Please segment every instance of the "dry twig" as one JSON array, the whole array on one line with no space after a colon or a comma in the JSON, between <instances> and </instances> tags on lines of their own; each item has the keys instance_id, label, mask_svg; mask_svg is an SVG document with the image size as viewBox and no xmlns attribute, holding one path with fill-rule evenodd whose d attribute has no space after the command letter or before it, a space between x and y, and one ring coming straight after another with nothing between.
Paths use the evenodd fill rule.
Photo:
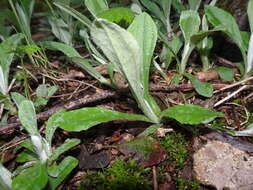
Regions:
<instances>
[{"instance_id":1,"label":"dry twig","mask_svg":"<svg viewBox=\"0 0 253 190\"><path fill-rule=\"evenodd\" d=\"M154 190L158 190L157 174L156 167L156 166L154 166L152 167L153 179L153 184Z\"/></svg>"},{"instance_id":2,"label":"dry twig","mask_svg":"<svg viewBox=\"0 0 253 190\"><path fill-rule=\"evenodd\" d=\"M95 94L88 97L84 97L77 100L71 101L63 105L59 105L55 106L48 110L37 114L37 119L43 121L47 120L50 116L59 111L63 109L70 110L72 110L88 104L98 102L109 98L113 98L117 97L117 93L113 91L105 90ZM11 123L1 127L0 130L0 134L4 134L8 133L14 129L15 128L19 127L21 124L17 119L14 123Z\"/></svg>"},{"instance_id":3,"label":"dry twig","mask_svg":"<svg viewBox=\"0 0 253 190\"><path fill-rule=\"evenodd\" d=\"M247 89L252 86L246 85L244 86L243 86L234 92L230 94L230 95L219 101L213 106L216 107L222 104L228 100L234 97L234 96Z\"/></svg>"}]
</instances>

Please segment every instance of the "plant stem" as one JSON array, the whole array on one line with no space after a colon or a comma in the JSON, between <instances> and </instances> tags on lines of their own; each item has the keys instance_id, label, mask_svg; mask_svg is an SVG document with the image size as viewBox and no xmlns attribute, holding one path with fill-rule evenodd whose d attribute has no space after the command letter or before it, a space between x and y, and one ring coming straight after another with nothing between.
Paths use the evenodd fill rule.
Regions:
<instances>
[{"instance_id":1,"label":"plant stem","mask_svg":"<svg viewBox=\"0 0 253 190\"><path fill-rule=\"evenodd\" d=\"M215 6L215 4L216 4L218 0L212 0L210 4L211 6Z\"/></svg>"},{"instance_id":2,"label":"plant stem","mask_svg":"<svg viewBox=\"0 0 253 190\"><path fill-rule=\"evenodd\" d=\"M190 55L193 50L194 49L192 45L190 45L190 42L187 42L184 47L184 50L183 51L181 63L179 69L179 73L182 74L185 72L186 65L188 61Z\"/></svg>"},{"instance_id":3,"label":"plant stem","mask_svg":"<svg viewBox=\"0 0 253 190\"><path fill-rule=\"evenodd\" d=\"M207 71L209 68L209 60L207 56L207 55L202 54L200 57L201 59L201 61L203 65L203 71Z\"/></svg>"},{"instance_id":4,"label":"plant stem","mask_svg":"<svg viewBox=\"0 0 253 190\"><path fill-rule=\"evenodd\" d=\"M169 18L167 18L166 21L167 25L166 23L166 28L168 36L168 38L172 40L174 36L174 33L173 33Z\"/></svg>"}]
</instances>

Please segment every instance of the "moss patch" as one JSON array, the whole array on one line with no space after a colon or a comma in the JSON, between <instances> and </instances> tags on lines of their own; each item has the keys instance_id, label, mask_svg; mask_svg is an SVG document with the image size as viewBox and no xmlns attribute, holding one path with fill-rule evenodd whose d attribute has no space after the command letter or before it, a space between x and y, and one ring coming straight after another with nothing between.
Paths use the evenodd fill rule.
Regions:
<instances>
[{"instance_id":1,"label":"moss patch","mask_svg":"<svg viewBox=\"0 0 253 190\"><path fill-rule=\"evenodd\" d=\"M186 147L188 143L184 136L180 134L178 134L172 133L174 134L169 134L165 136L165 137L161 139L161 145L165 148L168 153L168 157L169 161L175 162L176 166L176 167L180 169L184 167L189 155L188 151Z\"/></svg>"},{"instance_id":2,"label":"moss patch","mask_svg":"<svg viewBox=\"0 0 253 190\"><path fill-rule=\"evenodd\" d=\"M136 162L132 161L126 162L121 160L117 160L112 166L112 167L102 172L88 172L84 177L81 183L79 190L120 190L118 189L127 190L145 190L152 189L152 184L150 180L150 173L151 173L149 168L144 168L137 165Z\"/></svg>"},{"instance_id":3,"label":"moss patch","mask_svg":"<svg viewBox=\"0 0 253 190\"><path fill-rule=\"evenodd\" d=\"M200 183L197 181L196 180L188 181L182 178L176 178L175 182L176 180L177 189L180 190L200 190L201 188Z\"/></svg>"}]
</instances>

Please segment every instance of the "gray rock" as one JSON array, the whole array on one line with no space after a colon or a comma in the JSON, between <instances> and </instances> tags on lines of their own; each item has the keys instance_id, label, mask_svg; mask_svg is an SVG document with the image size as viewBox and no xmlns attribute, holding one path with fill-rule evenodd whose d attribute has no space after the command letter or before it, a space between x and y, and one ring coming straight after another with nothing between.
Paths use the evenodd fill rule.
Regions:
<instances>
[{"instance_id":1,"label":"gray rock","mask_svg":"<svg viewBox=\"0 0 253 190\"><path fill-rule=\"evenodd\" d=\"M206 185L210 185L215 187L219 190L227 189L232 190L253 190L253 156L251 156L246 152L232 145L227 142L223 142L218 140L208 140L206 144L198 150L197 150L193 156L194 164L193 168L194 168L195 177L201 182Z\"/></svg>"}]
</instances>

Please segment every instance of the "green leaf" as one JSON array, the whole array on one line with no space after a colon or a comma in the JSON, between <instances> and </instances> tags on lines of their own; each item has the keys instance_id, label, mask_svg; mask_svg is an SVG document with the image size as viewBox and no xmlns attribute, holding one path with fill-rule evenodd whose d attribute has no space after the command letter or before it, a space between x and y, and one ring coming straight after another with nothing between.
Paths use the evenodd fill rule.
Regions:
<instances>
[{"instance_id":1,"label":"green leaf","mask_svg":"<svg viewBox=\"0 0 253 190\"><path fill-rule=\"evenodd\" d=\"M28 17L29 21L31 19L34 7L35 1L36 0L24 0L20 2L20 5L23 9Z\"/></svg>"},{"instance_id":2,"label":"green leaf","mask_svg":"<svg viewBox=\"0 0 253 190\"><path fill-rule=\"evenodd\" d=\"M182 11L186 9L186 7L184 6L182 1L180 0L173 0L172 3L174 9L178 11L177 12L181 13Z\"/></svg>"},{"instance_id":3,"label":"green leaf","mask_svg":"<svg viewBox=\"0 0 253 190\"><path fill-rule=\"evenodd\" d=\"M145 91L149 90L148 89L149 83L149 73L151 61L156 44L157 38L157 30L156 25L152 19L148 14L144 12L136 17L131 25L129 26L128 31L134 36L137 41L141 51L142 51L142 57L143 61L140 63L144 64L139 68L141 69L141 78Z\"/></svg>"},{"instance_id":4,"label":"green leaf","mask_svg":"<svg viewBox=\"0 0 253 190\"><path fill-rule=\"evenodd\" d=\"M19 163L23 163L31 161L38 161L38 159L37 155L33 152L29 150L25 150L23 151L17 155L16 161Z\"/></svg>"},{"instance_id":5,"label":"green leaf","mask_svg":"<svg viewBox=\"0 0 253 190\"><path fill-rule=\"evenodd\" d=\"M59 111L52 115L48 120L46 126L45 133L46 139L49 144L50 148L51 146L52 140L54 133L58 126L58 123L61 119L63 115L66 111L64 110L60 110L62 111Z\"/></svg>"},{"instance_id":6,"label":"green leaf","mask_svg":"<svg viewBox=\"0 0 253 190\"><path fill-rule=\"evenodd\" d=\"M96 16L101 12L107 10L109 8L106 0L85 0L85 4L89 11L95 16Z\"/></svg>"},{"instance_id":7,"label":"green leaf","mask_svg":"<svg viewBox=\"0 0 253 190\"><path fill-rule=\"evenodd\" d=\"M12 181L11 176L12 175L10 171L8 171L0 162L0 189L3 190L12 190L11 185Z\"/></svg>"},{"instance_id":8,"label":"green leaf","mask_svg":"<svg viewBox=\"0 0 253 190\"><path fill-rule=\"evenodd\" d=\"M201 2L201 0L189 0L188 3L189 1L190 9L198 11L197 10L199 9Z\"/></svg>"},{"instance_id":9,"label":"green leaf","mask_svg":"<svg viewBox=\"0 0 253 190\"><path fill-rule=\"evenodd\" d=\"M61 183L70 173L78 164L78 160L72 157L69 156L65 158L64 159L59 165L57 168L58 172L58 176L56 177L50 177L49 175L49 183L52 190L55 190Z\"/></svg>"},{"instance_id":10,"label":"green leaf","mask_svg":"<svg viewBox=\"0 0 253 190\"><path fill-rule=\"evenodd\" d=\"M66 141L55 150L53 152L50 158L49 157L49 161L53 162L53 161L57 160L60 155L68 150L73 147L79 144L80 142L80 140L78 139L66 139Z\"/></svg>"},{"instance_id":11,"label":"green leaf","mask_svg":"<svg viewBox=\"0 0 253 190\"><path fill-rule=\"evenodd\" d=\"M23 126L28 132L31 136L40 136L37 127L37 120L36 116L35 109L32 102L27 100L23 101L22 101L19 107L18 113L20 121Z\"/></svg>"},{"instance_id":12,"label":"green leaf","mask_svg":"<svg viewBox=\"0 0 253 190\"><path fill-rule=\"evenodd\" d=\"M44 48L55 51L60 51L67 55L69 57L81 57L81 56L75 49L68 45L63 43L51 41L43 41L45 42L41 42L41 44Z\"/></svg>"},{"instance_id":13,"label":"green leaf","mask_svg":"<svg viewBox=\"0 0 253 190\"><path fill-rule=\"evenodd\" d=\"M190 40L191 36L195 35L199 30L199 29L201 22L200 18L197 11L189 10L182 12L180 17L179 24L186 42L186 43L190 42Z\"/></svg>"},{"instance_id":14,"label":"green leaf","mask_svg":"<svg viewBox=\"0 0 253 190\"><path fill-rule=\"evenodd\" d=\"M247 59L247 68L246 73L250 73L251 74L253 67L253 34L252 32L249 44Z\"/></svg>"},{"instance_id":15,"label":"green leaf","mask_svg":"<svg viewBox=\"0 0 253 190\"><path fill-rule=\"evenodd\" d=\"M56 163L54 163L50 165L47 167L47 170L49 177L54 177L54 178L58 177L58 176L60 172Z\"/></svg>"},{"instance_id":16,"label":"green leaf","mask_svg":"<svg viewBox=\"0 0 253 190\"><path fill-rule=\"evenodd\" d=\"M36 96L39 97L47 97L48 95L48 85L44 84L42 84L38 86L36 90Z\"/></svg>"},{"instance_id":17,"label":"green leaf","mask_svg":"<svg viewBox=\"0 0 253 190\"><path fill-rule=\"evenodd\" d=\"M253 0L249 0L248 5L247 11L249 20L250 30L251 28L251 33L253 33Z\"/></svg>"},{"instance_id":18,"label":"green leaf","mask_svg":"<svg viewBox=\"0 0 253 190\"><path fill-rule=\"evenodd\" d=\"M7 95L9 86L8 85L9 73L9 69L13 59L14 55L15 54L11 52L12 49L16 47L19 42L24 38L24 35L22 34L15 34L8 38L0 44L0 92L5 95Z\"/></svg>"},{"instance_id":19,"label":"green leaf","mask_svg":"<svg viewBox=\"0 0 253 190\"><path fill-rule=\"evenodd\" d=\"M54 2L59 3L61 3L65 5L70 5L71 1L72 0L54 0Z\"/></svg>"},{"instance_id":20,"label":"green leaf","mask_svg":"<svg viewBox=\"0 0 253 190\"><path fill-rule=\"evenodd\" d=\"M247 47L249 46L249 44L251 33L246 31L242 31L240 32L241 34L244 46Z\"/></svg>"},{"instance_id":21,"label":"green leaf","mask_svg":"<svg viewBox=\"0 0 253 190\"><path fill-rule=\"evenodd\" d=\"M164 16L168 19L170 15L171 5L173 0L158 0L157 3L159 3L161 7L163 10Z\"/></svg>"},{"instance_id":22,"label":"green leaf","mask_svg":"<svg viewBox=\"0 0 253 190\"><path fill-rule=\"evenodd\" d=\"M247 48L244 43L242 37L241 33L234 17L228 12L219 8L212 6L205 6L205 13L209 22L216 27L218 26L224 28L224 32L237 44L240 49L243 56L244 61L245 65L245 68L247 68L246 54L246 50Z\"/></svg>"},{"instance_id":23,"label":"green leaf","mask_svg":"<svg viewBox=\"0 0 253 190\"><path fill-rule=\"evenodd\" d=\"M57 86L50 86L47 84L42 84L38 86L36 90L36 93L37 97L45 98L49 98L51 96L57 91L59 87Z\"/></svg>"},{"instance_id":24,"label":"green leaf","mask_svg":"<svg viewBox=\"0 0 253 190\"><path fill-rule=\"evenodd\" d=\"M177 106L171 107L164 111L162 113L161 117L167 117L172 118L176 120L182 124L198 125L199 124L206 124L218 117L222 117L224 116L223 113L219 112L215 112L209 109L208 109L194 105L179 105Z\"/></svg>"},{"instance_id":25,"label":"green leaf","mask_svg":"<svg viewBox=\"0 0 253 190\"><path fill-rule=\"evenodd\" d=\"M13 52L17 54L26 54L31 55L41 50L40 49L38 46L34 45L27 45L25 46L17 46Z\"/></svg>"},{"instance_id":26,"label":"green leaf","mask_svg":"<svg viewBox=\"0 0 253 190\"><path fill-rule=\"evenodd\" d=\"M35 2L35 0L23 0L25 1L20 1L15 3L15 7L13 6L12 1L8 1L11 2L10 4L15 11L16 11L17 15L15 15L16 18L18 22L18 26L22 33L25 34L26 38L28 41L29 45L33 44L34 43L32 39L30 23L31 21L31 17L33 10Z\"/></svg>"},{"instance_id":27,"label":"green leaf","mask_svg":"<svg viewBox=\"0 0 253 190\"><path fill-rule=\"evenodd\" d=\"M166 22L166 18L162 11L157 4L149 0L140 0L143 5L154 15L161 21L164 23Z\"/></svg>"},{"instance_id":28,"label":"green leaf","mask_svg":"<svg viewBox=\"0 0 253 190\"><path fill-rule=\"evenodd\" d=\"M84 40L85 44L86 47L90 54L94 56L94 57L99 63L103 64L107 64L108 62L109 61L105 59L104 55L99 51L97 49L94 43L92 43L90 35L89 35L87 30L85 29L81 29L79 32L80 37Z\"/></svg>"},{"instance_id":29,"label":"green leaf","mask_svg":"<svg viewBox=\"0 0 253 190\"><path fill-rule=\"evenodd\" d=\"M5 25L6 21L10 21L8 22L13 23L15 22L13 18L14 18L14 13L9 9L1 9L0 14L0 39L3 41L11 35L11 27Z\"/></svg>"},{"instance_id":30,"label":"green leaf","mask_svg":"<svg viewBox=\"0 0 253 190\"><path fill-rule=\"evenodd\" d=\"M59 86L55 85L51 86L50 85L47 89L47 97L51 97L52 96L56 93L59 88Z\"/></svg>"},{"instance_id":31,"label":"green leaf","mask_svg":"<svg viewBox=\"0 0 253 190\"><path fill-rule=\"evenodd\" d=\"M88 130L89 128L99 124L102 123L110 121L122 119L133 120L137 120L149 122L151 121L145 117L146 116L140 115L123 113L106 109L102 108L90 107L92 108L85 108L73 111L63 113L58 119L58 123L59 127L67 131L79 131Z\"/></svg>"},{"instance_id":32,"label":"green leaf","mask_svg":"<svg viewBox=\"0 0 253 190\"><path fill-rule=\"evenodd\" d=\"M31 137L31 139L32 143L36 150L36 152L42 163L44 163L48 158L48 154L49 150L48 143L43 141L43 139L40 134L37 128L37 120L34 106L32 102L27 100L23 101L22 101L19 107L18 113L20 121L23 126L29 134Z\"/></svg>"},{"instance_id":33,"label":"green leaf","mask_svg":"<svg viewBox=\"0 0 253 190\"><path fill-rule=\"evenodd\" d=\"M166 38L161 40L164 42L165 39L167 41L164 44L164 46L160 56L161 56L161 61L164 62L165 62L165 67L167 70L170 64L177 55L183 44L182 41L179 36L175 36L173 40L169 43L168 43Z\"/></svg>"},{"instance_id":34,"label":"green leaf","mask_svg":"<svg viewBox=\"0 0 253 190\"><path fill-rule=\"evenodd\" d=\"M244 46L243 45L241 34L238 26L234 17L228 12L227 12L224 10L217 7L211 6L205 6L205 11L208 21L213 25L217 27L217 26L224 27L224 32L228 34L237 44L240 47Z\"/></svg>"},{"instance_id":35,"label":"green leaf","mask_svg":"<svg viewBox=\"0 0 253 190\"><path fill-rule=\"evenodd\" d=\"M245 71L244 64L241 62L237 62L239 63L235 63L235 65L240 72L241 74L245 73Z\"/></svg>"},{"instance_id":36,"label":"green leaf","mask_svg":"<svg viewBox=\"0 0 253 190\"><path fill-rule=\"evenodd\" d=\"M115 7L117 8L112 8L104 11L97 15L99 17L97 18L102 18L115 23L122 26L122 27L129 26L129 24L131 24L134 19L135 15L133 11L131 9L127 8L119 7Z\"/></svg>"},{"instance_id":37,"label":"green leaf","mask_svg":"<svg viewBox=\"0 0 253 190\"><path fill-rule=\"evenodd\" d=\"M179 69L180 74L183 74L185 71L186 65L188 61L188 59L191 53L195 47L195 45L191 44L190 41L191 37L196 34L199 30L199 29L201 22L200 18L197 11L189 10L185 11L183 11L180 16L179 24L185 40L185 43L182 56L181 63Z\"/></svg>"},{"instance_id":38,"label":"green leaf","mask_svg":"<svg viewBox=\"0 0 253 190\"><path fill-rule=\"evenodd\" d=\"M234 77L234 73L232 69L225 67L219 67L215 69L217 70L219 75L223 80L228 81L232 81Z\"/></svg>"},{"instance_id":39,"label":"green leaf","mask_svg":"<svg viewBox=\"0 0 253 190\"><path fill-rule=\"evenodd\" d=\"M11 96L17 107L19 108L22 102L26 100L27 100L24 96L19 93L14 92L10 94L12 95Z\"/></svg>"},{"instance_id":40,"label":"green leaf","mask_svg":"<svg viewBox=\"0 0 253 190\"><path fill-rule=\"evenodd\" d=\"M156 130L162 126L162 124L156 124L152 125L146 129L141 133L137 136L147 136L151 135L155 132L158 131Z\"/></svg>"},{"instance_id":41,"label":"green leaf","mask_svg":"<svg viewBox=\"0 0 253 190\"><path fill-rule=\"evenodd\" d=\"M151 61L154 51L156 45L157 37L157 29L155 24L151 17L146 13L144 12L136 17L131 25L129 26L128 31L134 36L137 41L139 45L142 57L142 64L140 68L140 74L142 83L144 90L144 97L149 103L155 111L157 115L160 113L160 109L156 103L155 101L148 101L153 98L149 95L149 76Z\"/></svg>"},{"instance_id":42,"label":"green leaf","mask_svg":"<svg viewBox=\"0 0 253 190\"><path fill-rule=\"evenodd\" d=\"M181 79L182 79L182 76L180 74L176 74L172 77L171 84L171 85L175 85L174 86L179 84Z\"/></svg>"},{"instance_id":43,"label":"green leaf","mask_svg":"<svg viewBox=\"0 0 253 190\"><path fill-rule=\"evenodd\" d=\"M65 22L63 19L54 17L49 17L48 21L51 26L52 33L56 36L54 37L58 38L61 41L70 46L72 46L72 34L70 32L68 24L66 23Z\"/></svg>"},{"instance_id":44,"label":"green leaf","mask_svg":"<svg viewBox=\"0 0 253 190\"><path fill-rule=\"evenodd\" d=\"M192 44L197 45L202 41L209 35L213 33L218 31L222 31L224 29L220 27L218 27L212 30L202 31L201 31L191 36L190 40Z\"/></svg>"},{"instance_id":45,"label":"green leaf","mask_svg":"<svg viewBox=\"0 0 253 190\"><path fill-rule=\"evenodd\" d=\"M46 185L48 181L48 177L46 167L46 166L47 165L38 163L33 166L25 170L13 179L12 184L12 186L13 190L42 190Z\"/></svg>"},{"instance_id":46,"label":"green leaf","mask_svg":"<svg viewBox=\"0 0 253 190\"><path fill-rule=\"evenodd\" d=\"M91 30L91 35L94 41L99 47L117 70L119 70L124 75L128 82L131 90L140 107L147 117L149 117L153 122L158 123L159 119L150 104L150 100L145 99L146 97L144 96L145 92L143 88L142 82L141 78L142 68L141 69L143 59L142 58L142 53L138 44L138 43L132 34L115 24L102 19L98 19L94 24Z\"/></svg>"},{"instance_id":47,"label":"green leaf","mask_svg":"<svg viewBox=\"0 0 253 190\"><path fill-rule=\"evenodd\" d=\"M69 14L75 18L87 27L90 28L91 24L91 21L85 16L79 12L67 5L65 5L61 3L54 3L57 7Z\"/></svg>"},{"instance_id":48,"label":"green leaf","mask_svg":"<svg viewBox=\"0 0 253 190\"><path fill-rule=\"evenodd\" d=\"M20 145L15 148L15 151L17 151L21 148L23 147L31 151L32 152L36 152L36 150L35 150L31 141L31 139L27 139L20 144Z\"/></svg>"},{"instance_id":49,"label":"green leaf","mask_svg":"<svg viewBox=\"0 0 253 190\"><path fill-rule=\"evenodd\" d=\"M36 110L40 110L44 108L47 104L48 103L48 99L47 98L37 97L34 102L34 107L35 105Z\"/></svg>"},{"instance_id":50,"label":"green leaf","mask_svg":"<svg viewBox=\"0 0 253 190\"><path fill-rule=\"evenodd\" d=\"M192 75L187 73L185 73L184 76L188 78L191 82L193 86L198 94L203 96L206 97L212 97L213 93L213 86L211 84L204 82L202 82L197 79Z\"/></svg>"}]
</instances>

